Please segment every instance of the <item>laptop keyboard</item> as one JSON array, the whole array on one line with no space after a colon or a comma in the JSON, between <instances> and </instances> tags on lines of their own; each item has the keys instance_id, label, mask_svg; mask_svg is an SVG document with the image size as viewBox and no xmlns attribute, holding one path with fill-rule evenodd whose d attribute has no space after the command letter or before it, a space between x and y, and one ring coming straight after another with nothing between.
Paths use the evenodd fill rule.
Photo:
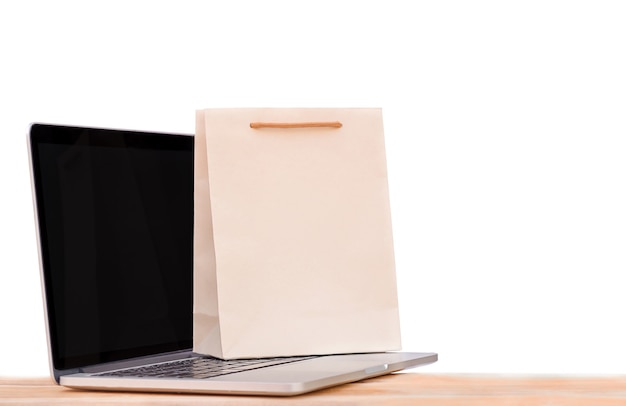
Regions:
<instances>
[{"instance_id":1,"label":"laptop keyboard","mask_svg":"<svg viewBox=\"0 0 626 406\"><path fill-rule=\"evenodd\" d=\"M197 357L148 365L139 367L123 369L95 374L92 376L119 377L132 377L181 378L204 379L224 375L255 369L278 365L286 364L308 359L315 358L314 356L308 356L304 357L289 357L235 360L223 360L215 358Z\"/></svg>"}]
</instances>

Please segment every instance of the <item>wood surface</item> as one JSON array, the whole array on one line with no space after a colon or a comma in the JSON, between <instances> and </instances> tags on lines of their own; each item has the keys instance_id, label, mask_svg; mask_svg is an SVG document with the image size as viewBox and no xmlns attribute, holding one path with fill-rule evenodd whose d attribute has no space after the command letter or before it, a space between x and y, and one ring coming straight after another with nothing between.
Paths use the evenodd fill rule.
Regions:
<instances>
[{"instance_id":1,"label":"wood surface","mask_svg":"<svg viewBox=\"0 0 626 406\"><path fill-rule=\"evenodd\" d=\"M65 388L55 385L50 378L0 378L0 404L25 404L58 405L74 404L95 406L120 404L139 405L270 405L282 404L296 405L432 405L436 406L463 405L548 405L552 406L567 405L592 405L596 406L615 405L626 405L626 376L598 377L570 377L426 374L418 373L402 373L375 378L299 396L286 398L268 397L162 394L84 391Z\"/></svg>"}]
</instances>

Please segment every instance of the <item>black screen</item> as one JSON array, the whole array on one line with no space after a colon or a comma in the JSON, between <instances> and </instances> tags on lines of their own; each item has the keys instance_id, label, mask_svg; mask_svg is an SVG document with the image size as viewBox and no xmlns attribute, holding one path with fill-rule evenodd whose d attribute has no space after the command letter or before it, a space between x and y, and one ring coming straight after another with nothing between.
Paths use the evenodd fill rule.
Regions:
<instances>
[{"instance_id":1,"label":"black screen","mask_svg":"<svg viewBox=\"0 0 626 406\"><path fill-rule=\"evenodd\" d=\"M190 348L192 339L193 136L54 126L35 124L31 129L32 159L52 354L55 369L77 368L97 363Z\"/></svg>"}]
</instances>

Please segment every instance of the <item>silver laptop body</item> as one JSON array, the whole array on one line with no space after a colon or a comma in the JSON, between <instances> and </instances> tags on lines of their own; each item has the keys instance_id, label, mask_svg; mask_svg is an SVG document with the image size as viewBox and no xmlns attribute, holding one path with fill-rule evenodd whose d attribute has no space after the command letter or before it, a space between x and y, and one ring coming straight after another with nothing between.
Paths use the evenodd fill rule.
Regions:
<instances>
[{"instance_id":1,"label":"silver laptop body","mask_svg":"<svg viewBox=\"0 0 626 406\"><path fill-rule=\"evenodd\" d=\"M438 354L397 352L225 361L192 353L193 136L185 135L64 126L44 124L32 124L28 136L29 152L51 373L58 384L69 387L102 390L272 395L294 395L435 362Z\"/></svg>"}]
</instances>

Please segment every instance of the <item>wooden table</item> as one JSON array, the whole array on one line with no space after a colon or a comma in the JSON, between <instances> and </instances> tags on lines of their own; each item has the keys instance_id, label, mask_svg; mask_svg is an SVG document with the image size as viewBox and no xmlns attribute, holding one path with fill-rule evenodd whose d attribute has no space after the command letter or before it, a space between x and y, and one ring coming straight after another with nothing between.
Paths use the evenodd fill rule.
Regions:
<instances>
[{"instance_id":1,"label":"wooden table","mask_svg":"<svg viewBox=\"0 0 626 406\"><path fill-rule=\"evenodd\" d=\"M160 405L172 404L179 405L273 405L278 404L301 405L348 405L377 404L384 405L513 405L592 405L596 406L615 405L626 405L626 376L604 377L568 377L473 375L456 375L408 373L384 376L291 398L233 396L157 394L100 392L76 390L59 387L48 378L0 378L0 404L28 404L57 405L74 404L95 406L120 404L141 405L155 404Z\"/></svg>"}]
</instances>

